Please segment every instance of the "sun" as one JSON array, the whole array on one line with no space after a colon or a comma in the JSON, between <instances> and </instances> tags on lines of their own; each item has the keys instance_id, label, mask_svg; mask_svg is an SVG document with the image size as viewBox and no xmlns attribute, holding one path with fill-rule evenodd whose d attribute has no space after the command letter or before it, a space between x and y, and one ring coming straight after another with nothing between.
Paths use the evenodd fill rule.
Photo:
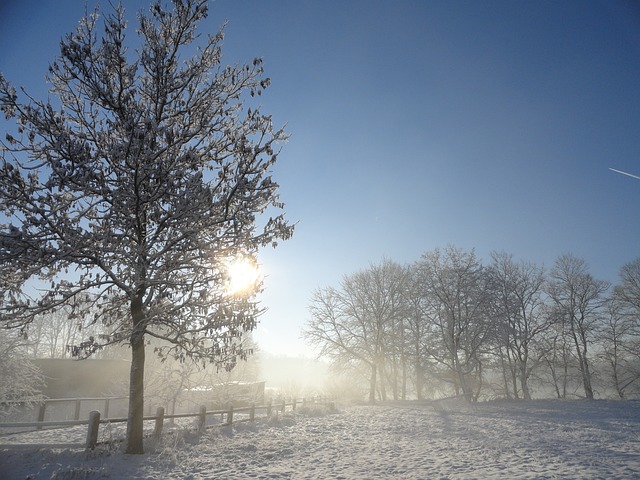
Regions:
<instances>
[{"instance_id":1,"label":"sun","mask_svg":"<svg viewBox=\"0 0 640 480\"><path fill-rule=\"evenodd\" d=\"M228 279L226 287L227 292L232 295L251 292L257 285L261 279L261 275L258 267L255 261L248 257L239 257L230 261L227 267L227 271Z\"/></svg>"}]
</instances>

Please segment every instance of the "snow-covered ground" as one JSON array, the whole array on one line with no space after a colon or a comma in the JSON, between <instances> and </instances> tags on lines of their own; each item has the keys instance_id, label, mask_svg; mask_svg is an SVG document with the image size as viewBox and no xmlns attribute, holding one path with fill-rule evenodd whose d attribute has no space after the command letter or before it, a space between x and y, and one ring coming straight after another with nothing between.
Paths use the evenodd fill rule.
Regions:
<instances>
[{"instance_id":1,"label":"snow-covered ground","mask_svg":"<svg viewBox=\"0 0 640 480\"><path fill-rule=\"evenodd\" d=\"M530 402L498 401L483 403L471 407L458 400L437 402L400 402L374 406L340 406L335 413L312 411L259 419L255 424L243 423L228 427L210 428L201 435L186 429L165 435L158 444L147 443L147 454L136 456L123 455L117 442L103 444L93 452L65 449L2 449L5 443L56 441L83 442L86 429L77 427L75 438L67 438L69 429L0 437L0 479L54 479L58 480L135 479L465 479L577 478L584 479L640 478L640 402L539 400ZM115 432L105 432L102 438L114 438Z\"/></svg>"}]
</instances>

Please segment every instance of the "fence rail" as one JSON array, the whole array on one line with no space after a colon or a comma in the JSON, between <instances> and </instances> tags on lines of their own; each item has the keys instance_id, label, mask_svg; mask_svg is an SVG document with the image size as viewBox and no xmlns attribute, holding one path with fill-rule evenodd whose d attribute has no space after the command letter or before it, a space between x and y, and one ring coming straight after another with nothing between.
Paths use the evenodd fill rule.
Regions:
<instances>
[{"instance_id":1,"label":"fence rail","mask_svg":"<svg viewBox=\"0 0 640 480\"><path fill-rule=\"evenodd\" d=\"M44 399L38 402L34 402L37 406L37 411L36 416L38 424L38 429L45 427L49 425L45 420L47 411L51 410L51 406L55 411L56 405L65 404L72 404L73 412L73 420L66 419L65 421L76 421L80 420L82 407L85 403L91 402L95 403L100 402L104 404L102 410L104 417L109 418L110 408L114 401L129 399L127 396L111 396L109 397L84 397ZM22 404L25 402L18 400L11 400L0 404ZM32 422L12 422L17 427L18 423L29 424L30 427ZM62 425L73 425L73 423L63 424L57 421L55 422ZM85 421L80 423L87 423Z\"/></svg>"},{"instance_id":2,"label":"fence rail","mask_svg":"<svg viewBox=\"0 0 640 480\"><path fill-rule=\"evenodd\" d=\"M294 399L290 401L274 402L270 401L265 405L253 405L235 408L231 404L227 409L215 410L207 410L205 406L201 406L198 413L188 413L165 415L165 407L158 407L155 416L143 416L143 421L155 421L154 436L160 439L164 425L164 420L182 418L197 418L197 431L203 431L206 427L206 420L207 416L221 415L222 425L228 426L238 422L255 421L257 411L265 411L268 418L275 412L284 414L288 406L295 412L298 406L319 405L328 405L335 409L335 402L327 397L314 397L310 399L303 398L301 401ZM98 444L99 424L126 423L128 418L102 418L99 411L90 411L88 420L41 421L31 422L16 422L0 423L0 428L16 428L33 427L37 430L47 427L61 427L83 425L88 425L86 443L62 444L0 444L0 449L13 448L34 448L38 447L61 448L79 448L94 449ZM233 419L236 413L248 413L250 418L240 419ZM92 400L105 400L101 398Z\"/></svg>"}]
</instances>

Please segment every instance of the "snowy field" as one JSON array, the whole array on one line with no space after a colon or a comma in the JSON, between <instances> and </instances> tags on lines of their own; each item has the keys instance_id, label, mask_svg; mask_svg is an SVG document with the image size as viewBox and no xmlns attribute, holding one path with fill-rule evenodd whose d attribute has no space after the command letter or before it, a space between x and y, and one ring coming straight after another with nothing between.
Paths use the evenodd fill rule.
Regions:
<instances>
[{"instance_id":1,"label":"snowy field","mask_svg":"<svg viewBox=\"0 0 640 480\"><path fill-rule=\"evenodd\" d=\"M4 443L83 441L87 430L83 427L72 436L69 429L0 437L0 478L8 480L19 479L89 480L98 479L474 479L613 479L640 478L640 402L546 400L527 402L495 401L469 406L458 400L437 402L401 402L374 406L341 406L333 413L314 411L260 419L254 424L243 423L228 427L209 428L201 435L186 429L166 434L158 444L147 443L145 456L122 455L118 442L107 442L92 452L64 449L4 449ZM102 439L115 438L112 431L104 433Z\"/></svg>"}]
</instances>

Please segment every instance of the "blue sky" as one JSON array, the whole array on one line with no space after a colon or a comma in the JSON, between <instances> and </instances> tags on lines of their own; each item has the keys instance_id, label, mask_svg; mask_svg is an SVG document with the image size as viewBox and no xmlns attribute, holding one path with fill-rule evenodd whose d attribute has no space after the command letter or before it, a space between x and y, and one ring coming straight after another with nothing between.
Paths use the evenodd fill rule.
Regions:
<instances>
[{"instance_id":1,"label":"blue sky","mask_svg":"<svg viewBox=\"0 0 640 480\"><path fill-rule=\"evenodd\" d=\"M254 337L265 351L290 355L311 354L298 336L307 318L308 300L314 288L337 285L342 277L387 258L410 264L427 251L450 244L471 250L486 260L493 249L512 253L515 258L551 266L558 255L572 253L587 260L595 277L615 282L620 266L640 256L640 181L607 170L611 167L640 175L640 4L629 1L394 1L216 0L201 30L213 33L227 19L224 57L229 64L262 56L273 85L262 98L263 111L272 114L276 124L287 124L291 139L283 150L274 173L290 219L299 223L293 239L261 255L267 290L262 298L269 309ZM57 52L59 38L74 29L85 8L84 1L28 0L9 6L0 1L0 70L16 85L23 85L38 98L45 95L44 73ZM149 2L123 1L132 15Z\"/></svg>"}]
</instances>

